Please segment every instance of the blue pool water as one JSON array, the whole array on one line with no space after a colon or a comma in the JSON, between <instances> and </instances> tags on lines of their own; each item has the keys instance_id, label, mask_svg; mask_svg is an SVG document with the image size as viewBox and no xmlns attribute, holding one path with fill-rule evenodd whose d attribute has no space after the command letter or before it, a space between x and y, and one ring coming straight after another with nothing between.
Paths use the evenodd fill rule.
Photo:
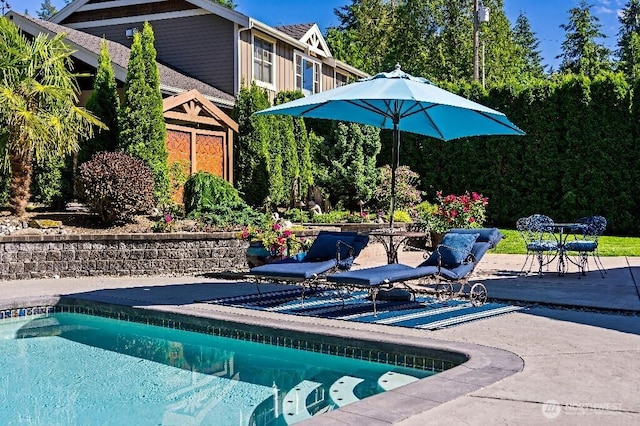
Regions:
<instances>
[{"instance_id":1,"label":"blue pool water","mask_svg":"<svg viewBox=\"0 0 640 426\"><path fill-rule=\"evenodd\" d=\"M317 413L327 411L383 391L388 388L433 374L427 371L234 339L79 314L58 313L29 320L0 321L0 424L95 425L181 425L192 424L215 425L278 425L293 424Z\"/></svg>"}]
</instances>

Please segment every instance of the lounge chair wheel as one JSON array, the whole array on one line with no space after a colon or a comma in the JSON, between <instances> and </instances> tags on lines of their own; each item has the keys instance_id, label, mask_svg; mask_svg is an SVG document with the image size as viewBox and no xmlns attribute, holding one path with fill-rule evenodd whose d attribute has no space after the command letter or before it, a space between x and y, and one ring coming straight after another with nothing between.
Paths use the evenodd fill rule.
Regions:
<instances>
[{"instance_id":1,"label":"lounge chair wheel","mask_svg":"<svg viewBox=\"0 0 640 426\"><path fill-rule=\"evenodd\" d=\"M438 283L435 288L436 298L440 301L447 301L451 299L453 295L453 287L452 283Z\"/></svg>"},{"instance_id":2,"label":"lounge chair wheel","mask_svg":"<svg viewBox=\"0 0 640 426\"><path fill-rule=\"evenodd\" d=\"M487 302L487 290L485 286L481 283L477 283L472 286L469 293L469 297L470 301L473 306L480 306Z\"/></svg>"}]
</instances>

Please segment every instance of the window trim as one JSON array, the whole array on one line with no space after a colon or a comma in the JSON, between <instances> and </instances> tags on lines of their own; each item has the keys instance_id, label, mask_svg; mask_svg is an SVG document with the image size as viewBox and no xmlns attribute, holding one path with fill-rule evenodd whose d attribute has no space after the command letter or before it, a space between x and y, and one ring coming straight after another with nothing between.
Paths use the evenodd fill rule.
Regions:
<instances>
[{"instance_id":1,"label":"window trim","mask_svg":"<svg viewBox=\"0 0 640 426\"><path fill-rule=\"evenodd\" d=\"M339 71L336 68L334 78L334 87L339 87L349 84L350 75ZM339 86L338 83L339 81L337 77L338 75L343 76L345 79L344 84L342 84ZM342 83L342 81L339 82Z\"/></svg>"},{"instance_id":2,"label":"window trim","mask_svg":"<svg viewBox=\"0 0 640 426\"><path fill-rule=\"evenodd\" d=\"M294 71L293 75L294 79L293 86L295 90L301 90L304 94L303 87L298 87L297 84L298 75L297 70L298 57L301 61L305 60L313 64L314 68L314 77L312 94L318 93L322 92L322 62L308 55L306 55L300 52L296 51L294 54L294 62L293 60ZM316 82L318 90L315 92ZM317 76L316 73L316 68L317 70ZM304 80L302 85L304 85Z\"/></svg>"},{"instance_id":3,"label":"window trim","mask_svg":"<svg viewBox=\"0 0 640 426\"><path fill-rule=\"evenodd\" d=\"M276 69L276 40L262 35L252 34L251 53L251 73L252 79L256 84L258 86L269 90L276 91L277 70ZM272 45L272 53L271 51L272 57L271 68L272 78L273 82L271 83L257 79L255 75L255 64L256 60L255 53L256 43L256 39L258 39L264 43Z\"/></svg>"}]
</instances>

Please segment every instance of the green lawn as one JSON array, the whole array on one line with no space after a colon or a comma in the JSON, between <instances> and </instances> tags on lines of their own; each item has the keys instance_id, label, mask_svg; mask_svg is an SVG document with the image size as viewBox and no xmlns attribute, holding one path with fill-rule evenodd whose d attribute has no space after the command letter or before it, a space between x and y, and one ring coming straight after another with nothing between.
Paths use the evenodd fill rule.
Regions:
<instances>
[{"instance_id":1,"label":"green lawn","mask_svg":"<svg viewBox=\"0 0 640 426\"><path fill-rule=\"evenodd\" d=\"M628 237L623 237L607 236L605 235L600 237L599 242L598 249L600 256L640 256L640 238ZM511 254L526 254L523 240L516 230L499 229L505 238L500 242L496 248L491 251L492 253Z\"/></svg>"}]
</instances>

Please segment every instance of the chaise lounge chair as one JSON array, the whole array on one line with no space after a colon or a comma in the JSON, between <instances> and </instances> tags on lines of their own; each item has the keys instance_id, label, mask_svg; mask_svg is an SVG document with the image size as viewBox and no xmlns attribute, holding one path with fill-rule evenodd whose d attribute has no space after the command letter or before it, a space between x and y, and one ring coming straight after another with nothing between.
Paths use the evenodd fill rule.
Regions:
<instances>
[{"instance_id":1,"label":"chaise lounge chair","mask_svg":"<svg viewBox=\"0 0 640 426\"><path fill-rule=\"evenodd\" d=\"M250 269L246 276L252 277L256 284L259 294L261 294L259 284L263 282L295 283L302 287L302 299L307 288L314 288L318 286L318 281L328 274L341 270L349 270L357 257L368 243L370 237L353 232L320 231L318 235L304 257L300 259L296 258L288 258L268 264L256 267Z\"/></svg>"},{"instance_id":2,"label":"chaise lounge chair","mask_svg":"<svg viewBox=\"0 0 640 426\"><path fill-rule=\"evenodd\" d=\"M379 291L386 289L403 288L409 291L415 300L416 293L434 293L440 300L446 300L454 296L467 296L473 305L480 306L487 301L487 292L485 286L480 283L473 284L467 294L465 291L470 277L476 266L487 251L498 243L502 236L497 228L480 228L478 229L454 229L448 232L429 258L416 267L398 263L327 275L327 284L342 290L366 289L372 298L374 315L377 315L376 300ZM459 285L458 291L454 291L454 283Z\"/></svg>"}]
</instances>

